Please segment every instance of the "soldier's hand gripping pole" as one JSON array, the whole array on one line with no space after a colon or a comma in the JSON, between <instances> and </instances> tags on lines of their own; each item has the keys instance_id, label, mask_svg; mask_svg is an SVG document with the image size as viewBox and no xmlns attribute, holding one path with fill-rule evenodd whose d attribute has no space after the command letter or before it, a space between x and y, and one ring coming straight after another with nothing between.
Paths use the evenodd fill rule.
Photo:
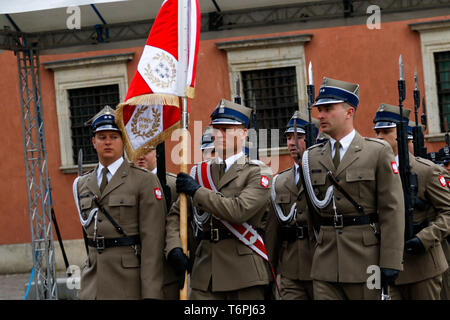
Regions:
<instances>
[{"instance_id":1,"label":"soldier's hand gripping pole","mask_svg":"<svg viewBox=\"0 0 450 320\"><path fill-rule=\"evenodd\" d=\"M414 207L414 186L417 186L417 180L417 176L413 177L410 170L408 146L407 129L408 122L403 120L403 102L405 98L405 84L402 57L400 54L399 61L400 78L398 81L399 102L400 114L400 120L397 124L397 137L398 147L399 167L399 171L402 183L405 207L405 232L404 234L405 240L409 240L413 235L413 223L412 218Z\"/></svg>"}]
</instances>

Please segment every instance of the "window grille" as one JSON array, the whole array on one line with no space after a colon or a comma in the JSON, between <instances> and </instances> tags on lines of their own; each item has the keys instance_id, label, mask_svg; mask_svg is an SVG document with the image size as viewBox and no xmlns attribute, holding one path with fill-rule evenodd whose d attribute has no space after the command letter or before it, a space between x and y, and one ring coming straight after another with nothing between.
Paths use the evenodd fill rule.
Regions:
<instances>
[{"instance_id":1,"label":"window grille","mask_svg":"<svg viewBox=\"0 0 450 320\"><path fill-rule=\"evenodd\" d=\"M110 105L114 110L116 106L120 101L119 90L119 85L115 84L113 85L109 85L71 89L68 90L72 139L73 157L74 164L77 164L79 148L83 148L83 164L94 163L98 161L97 155L91 141L91 127L83 125L106 105Z\"/></svg>"},{"instance_id":2,"label":"window grille","mask_svg":"<svg viewBox=\"0 0 450 320\"><path fill-rule=\"evenodd\" d=\"M259 148L264 148L266 143L267 148L282 146L286 146L286 140L283 135L286 126L295 111L298 110L298 99L296 75L295 67L284 67L282 68L276 68L246 71L242 71L243 95L243 102L245 106L252 108L256 104L257 124L258 129L268 129L267 142L259 140ZM271 146L272 129L279 129L279 135L278 146Z\"/></svg>"},{"instance_id":3,"label":"window grille","mask_svg":"<svg viewBox=\"0 0 450 320\"><path fill-rule=\"evenodd\" d=\"M439 110L439 114L441 129L441 131L450 130L450 50L445 52L435 52L434 54L436 70L436 81L438 96Z\"/></svg>"}]
</instances>

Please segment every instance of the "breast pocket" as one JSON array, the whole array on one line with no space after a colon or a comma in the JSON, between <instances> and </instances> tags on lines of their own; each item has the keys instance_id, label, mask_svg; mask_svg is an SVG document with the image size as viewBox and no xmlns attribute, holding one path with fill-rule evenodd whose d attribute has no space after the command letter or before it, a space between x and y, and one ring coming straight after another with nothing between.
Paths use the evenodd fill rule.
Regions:
<instances>
[{"instance_id":1,"label":"breast pocket","mask_svg":"<svg viewBox=\"0 0 450 320\"><path fill-rule=\"evenodd\" d=\"M348 187L345 188L347 192L358 197L362 199L368 198L375 193L375 170L371 168L348 168L346 172L346 182L348 183Z\"/></svg>"},{"instance_id":2,"label":"breast pocket","mask_svg":"<svg viewBox=\"0 0 450 320\"><path fill-rule=\"evenodd\" d=\"M313 171L310 175L311 181L315 195L321 199L323 198L324 194L326 191L325 186L327 177L325 172L321 170L318 171L320 172L314 172L314 169Z\"/></svg>"},{"instance_id":3,"label":"breast pocket","mask_svg":"<svg viewBox=\"0 0 450 320\"><path fill-rule=\"evenodd\" d=\"M277 194L275 200L276 204L278 204L283 210L283 212L286 216L289 212L289 209L291 208L288 208L290 203L291 203L291 198L290 194Z\"/></svg>"},{"instance_id":4,"label":"breast pocket","mask_svg":"<svg viewBox=\"0 0 450 320\"><path fill-rule=\"evenodd\" d=\"M93 201L93 200L90 196L88 197L84 197L80 199L80 210L84 219L86 219L87 218L92 207Z\"/></svg>"},{"instance_id":5,"label":"breast pocket","mask_svg":"<svg viewBox=\"0 0 450 320\"><path fill-rule=\"evenodd\" d=\"M116 218L119 217L119 223L124 225L128 224L137 223L136 204L136 199L134 195L129 195L123 194L125 195L111 195L109 199L109 203L108 204L111 209L111 215Z\"/></svg>"}]
</instances>

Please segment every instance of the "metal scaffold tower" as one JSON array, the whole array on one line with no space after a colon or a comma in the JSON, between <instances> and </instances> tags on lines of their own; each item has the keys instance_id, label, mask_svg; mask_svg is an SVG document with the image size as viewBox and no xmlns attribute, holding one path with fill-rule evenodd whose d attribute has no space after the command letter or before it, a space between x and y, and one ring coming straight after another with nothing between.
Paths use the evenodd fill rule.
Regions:
<instances>
[{"instance_id":1,"label":"metal scaffold tower","mask_svg":"<svg viewBox=\"0 0 450 320\"><path fill-rule=\"evenodd\" d=\"M24 151L27 187L28 205L31 233L31 242L33 261L34 286L36 299L57 299L57 293L52 221L51 216L51 203L50 186L47 163L47 156L45 140L43 114L41 96L41 87L39 67L39 53L37 48L24 37L17 37L15 41L16 47L14 51L17 59L19 82Z\"/></svg>"}]
</instances>

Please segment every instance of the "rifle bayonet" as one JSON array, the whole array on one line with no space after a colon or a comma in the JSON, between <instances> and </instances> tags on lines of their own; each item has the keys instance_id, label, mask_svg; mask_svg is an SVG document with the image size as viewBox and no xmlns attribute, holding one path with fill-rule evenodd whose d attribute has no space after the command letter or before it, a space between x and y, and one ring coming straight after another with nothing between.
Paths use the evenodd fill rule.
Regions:
<instances>
[{"instance_id":1,"label":"rifle bayonet","mask_svg":"<svg viewBox=\"0 0 450 320\"><path fill-rule=\"evenodd\" d=\"M78 154L78 159L77 163L78 169L78 176L81 176L82 174L82 168L83 156L83 152L82 148L80 148Z\"/></svg>"}]
</instances>

